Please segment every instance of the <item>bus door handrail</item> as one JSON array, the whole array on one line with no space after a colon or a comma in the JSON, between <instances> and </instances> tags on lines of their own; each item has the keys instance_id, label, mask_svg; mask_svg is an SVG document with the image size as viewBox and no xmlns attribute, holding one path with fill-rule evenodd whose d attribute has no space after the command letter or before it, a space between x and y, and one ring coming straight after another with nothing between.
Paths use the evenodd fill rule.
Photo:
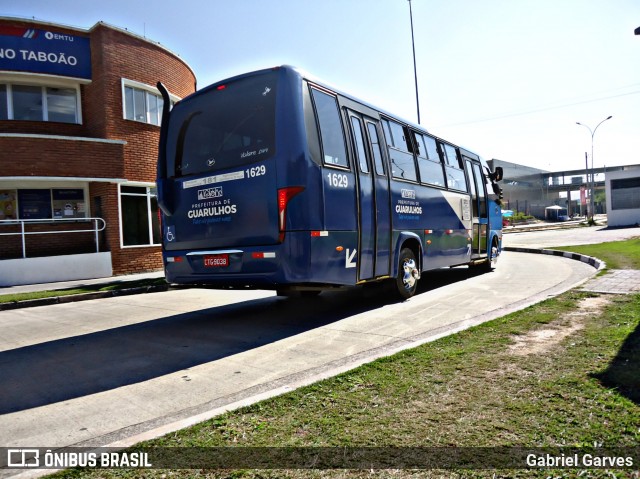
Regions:
<instances>
[{"instance_id":1,"label":"bus door handrail","mask_svg":"<svg viewBox=\"0 0 640 479\"><path fill-rule=\"evenodd\" d=\"M0 220L0 226L20 224L20 231L16 232L0 233L0 236L13 236L17 235L21 236L22 248L22 258L26 258L26 235L52 234L79 233L94 232L95 236L96 252L99 253L99 232L106 228L106 223L103 218L95 217L86 217L84 218L62 218L40 219L8 219ZM26 224L46 224L70 222L78 223L79 222L88 222L93 221L93 228L89 229L59 230L31 231L26 231Z\"/></svg>"}]
</instances>

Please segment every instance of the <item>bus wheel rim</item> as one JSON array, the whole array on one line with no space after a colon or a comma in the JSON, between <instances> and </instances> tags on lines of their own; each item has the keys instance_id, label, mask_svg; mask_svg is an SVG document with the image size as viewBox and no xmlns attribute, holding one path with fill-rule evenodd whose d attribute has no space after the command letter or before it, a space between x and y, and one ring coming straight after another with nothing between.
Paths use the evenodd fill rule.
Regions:
<instances>
[{"instance_id":1,"label":"bus wheel rim","mask_svg":"<svg viewBox=\"0 0 640 479\"><path fill-rule=\"evenodd\" d=\"M412 259L406 259L403 264L403 276L402 281L405 289L410 290L415 286L416 282L416 262Z\"/></svg>"},{"instance_id":2,"label":"bus wheel rim","mask_svg":"<svg viewBox=\"0 0 640 479\"><path fill-rule=\"evenodd\" d=\"M491 250L491 256L490 261L492 265L496 265L497 264L498 256L498 250L497 246L494 245Z\"/></svg>"}]
</instances>

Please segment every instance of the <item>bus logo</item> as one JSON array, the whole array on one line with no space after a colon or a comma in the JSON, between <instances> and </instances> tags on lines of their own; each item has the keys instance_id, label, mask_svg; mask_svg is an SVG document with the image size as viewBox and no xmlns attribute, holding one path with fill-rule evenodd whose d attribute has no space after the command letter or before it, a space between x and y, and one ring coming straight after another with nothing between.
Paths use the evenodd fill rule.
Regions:
<instances>
[{"instance_id":1,"label":"bus logo","mask_svg":"<svg viewBox=\"0 0 640 479\"><path fill-rule=\"evenodd\" d=\"M219 198L223 196L223 191L222 187L215 187L206 189L198 190L198 200L205 200L215 198Z\"/></svg>"},{"instance_id":2,"label":"bus logo","mask_svg":"<svg viewBox=\"0 0 640 479\"><path fill-rule=\"evenodd\" d=\"M416 198L416 194L414 190L402 189L401 192L402 198L410 199L414 199Z\"/></svg>"}]
</instances>

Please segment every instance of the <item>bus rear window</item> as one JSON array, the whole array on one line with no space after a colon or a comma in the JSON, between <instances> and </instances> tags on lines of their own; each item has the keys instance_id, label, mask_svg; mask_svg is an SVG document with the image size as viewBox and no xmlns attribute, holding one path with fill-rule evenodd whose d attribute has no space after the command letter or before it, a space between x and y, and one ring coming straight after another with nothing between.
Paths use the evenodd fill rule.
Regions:
<instances>
[{"instance_id":1,"label":"bus rear window","mask_svg":"<svg viewBox=\"0 0 640 479\"><path fill-rule=\"evenodd\" d=\"M249 77L216 87L176 104L171 114L167 142L167 158L176 159L168 164L169 176L187 176L233 168L269 158L275 154L275 107L277 80L276 72L262 75Z\"/></svg>"}]
</instances>

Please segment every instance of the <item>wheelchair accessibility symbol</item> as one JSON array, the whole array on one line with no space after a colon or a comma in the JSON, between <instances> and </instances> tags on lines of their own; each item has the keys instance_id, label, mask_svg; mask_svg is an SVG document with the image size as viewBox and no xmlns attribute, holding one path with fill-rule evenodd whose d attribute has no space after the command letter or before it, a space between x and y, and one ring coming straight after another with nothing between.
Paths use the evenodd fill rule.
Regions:
<instances>
[{"instance_id":1,"label":"wheelchair accessibility symbol","mask_svg":"<svg viewBox=\"0 0 640 479\"><path fill-rule=\"evenodd\" d=\"M165 237L166 241L168 242L172 242L176 240L175 231L175 227L173 226L167 226Z\"/></svg>"}]
</instances>

